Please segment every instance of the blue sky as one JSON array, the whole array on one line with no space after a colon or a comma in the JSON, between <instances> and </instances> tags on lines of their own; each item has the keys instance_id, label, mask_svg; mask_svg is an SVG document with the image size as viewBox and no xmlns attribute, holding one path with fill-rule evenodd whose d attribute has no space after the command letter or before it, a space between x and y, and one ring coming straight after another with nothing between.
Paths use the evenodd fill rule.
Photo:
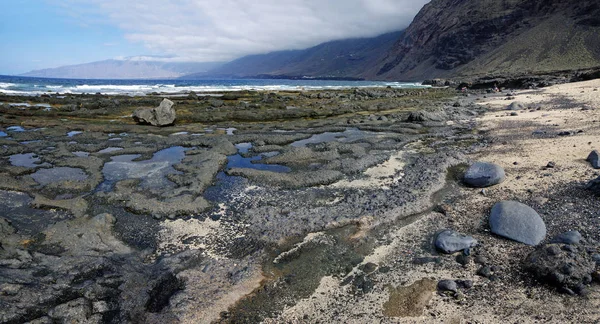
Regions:
<instances>
[{"instance_id":1,"label":"blue sky","mask_svg":"<svg viewBox=\"0 0 600 324\"><path fill-rule=\"evenodd\" d=\"M369 37L405 28L428 0L0 0L0 74L20 74L31 70L83 63L121 57L153 55L165 56L164 60L194 62L224 62L246 55L282 50L307 48L329 40L359 37Z\"/></svg>"},{"instance_id":2,"label":"blue sky","mask_svg":"<svg viewBox=\"0 0 600 324\"><path fill-rule=\"evenodd\" d=\"M127 41L124 37L124 32L118 27L105 22L97 21L87 24L72 12L67 12L60 6L44 0L0 0L0 38L2 45L0 52L0 74L15 74L27 72L34 69L46 68L88 62L121 56L130 56L148 52L142 44Z\"/></svg>"}]
</instances>

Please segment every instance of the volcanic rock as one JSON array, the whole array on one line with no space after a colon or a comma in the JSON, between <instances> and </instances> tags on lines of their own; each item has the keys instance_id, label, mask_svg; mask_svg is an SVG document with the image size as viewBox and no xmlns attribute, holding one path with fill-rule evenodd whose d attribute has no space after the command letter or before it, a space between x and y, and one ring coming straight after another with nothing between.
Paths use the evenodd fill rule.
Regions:
<instances>
[{"instance_id":1,"label":"volcanic rock","mask_svg":"<svg viewBox=\"0 0 600 324\"><path fill-rule=\"evenodd\" d=\"M158 107L154 108L142 108L138 109L133 113L133 117L136 122L142 124L149 124L155 126L165 126L172 125L176 118L176 112L173 107L174 103L168 99L164 98Z\"/></svg>"},{"instance_id":2,"label":"volcanic rock","mask_svg":"<svg viewBox=\"0 0 600 324\"><path fill-rule=\"evenodd\" d=\"M478 188L488 187L494 185L501 183L505 178L505 173L503 169L499 166L495 164L491 163L480 162L476 162L472 165L471 165L464 175L463 180L467 185Z\"/></svg>"},{"instance_id":3,"label":"volcanic rock","mask_svg":"<svg viewBox=\"0 0 600 324\"><path fill-rule=\"evenodd\" d=\"M498 235L523 243L530 245L537 245L546 237L546 227L544 222L536 211L530 207L521 203L514 201L503 201L494 205L491 211L489 222L492 232Z\"/></svg>"}]
</instances>

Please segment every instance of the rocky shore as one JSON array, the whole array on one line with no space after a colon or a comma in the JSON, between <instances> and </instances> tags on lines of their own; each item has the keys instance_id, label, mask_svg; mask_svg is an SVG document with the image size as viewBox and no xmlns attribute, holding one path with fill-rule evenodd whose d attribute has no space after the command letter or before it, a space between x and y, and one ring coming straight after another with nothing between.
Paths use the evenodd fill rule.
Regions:
<instances>
[{"instance_id":1,"label":"rocky shore","mask_svg":"<svg viewBox=\"0 0 600 324\"><path fill-rule=\"evenodd\" d=\"M458 93L451 89L361 89L326 91L215 93L205 97L193 93L167 98L158 94L144 97L88 95L0 96L0 198L0 322L183 323L450 322L495 322L505 319L521 322L598 321L598 239L597 195L585 185L600 175L586 160L600 134L595 122L600 95L597 80L533 90L496 93L481 91ZM514 232L510 216L525 206L540 218ZM163 128L135 122L154 124L163 106L170 111ZM520 110L505 110L515 101ZM498 208L492 206L503 201L511 202Z\"/></svg>"}]
</instances>

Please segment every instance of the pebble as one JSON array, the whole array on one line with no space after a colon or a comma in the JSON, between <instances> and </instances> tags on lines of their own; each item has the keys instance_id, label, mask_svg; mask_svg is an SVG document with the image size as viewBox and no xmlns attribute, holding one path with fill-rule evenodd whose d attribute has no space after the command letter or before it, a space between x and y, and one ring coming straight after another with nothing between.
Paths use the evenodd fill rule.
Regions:
<instances>
[{"instance_id":1,"label":"pebble","mask_svg":"<svg viewBox=\"0 0 600 324\"><path fill-rule=\"evenodd\" d=\"M551 243L574 244L579 244L581 240L582 236L579 231L570 231L560 234L552 239L550 242Z\"/></svg>"},{"instance_id":2,"label":"pebble","mask_svg":"<svg viewBox=\"0 0 600 324\"><path fill-rule=\"evenodd\" d=\"M470 263L471 259L469 256L466 256L462 254L458 254L456 258L457 263L458 263L464 266L468 265Z\"/></svg>"},{"instance_id":3,"label":"pebble","mask_svg":"<svg viewBox=\"0 0 600 324\"><path fill-rule=\"evenodd\" d=\"M483 266L477 271L477 275L487 278L491 276L491 268L488 266Z\"/></svg>"},{"instance_id":4,"label":"pebble","mask_svg":"<svg viewBox=\"0 0 600 324\"><path fill-rule=\"evenodd\" d=\"M436 249L445 253L449 254L464 250L477 245L477 241L473 237L469 236L447 229L440 232L436 237L435 241L435 245Z\"/></svg>"},{"instance_id":5,"label":"pebble","mask_svg":"<svg viewBox=\"0 0 600 324\"><path fill-rule=\"evenodd\" d=\"M456 293L458 291L458 287L456 282L452 280L441 280L440 282L439 280L437 287L439 291L443 292L447 291Z\"/></svg>"}]
</instances>

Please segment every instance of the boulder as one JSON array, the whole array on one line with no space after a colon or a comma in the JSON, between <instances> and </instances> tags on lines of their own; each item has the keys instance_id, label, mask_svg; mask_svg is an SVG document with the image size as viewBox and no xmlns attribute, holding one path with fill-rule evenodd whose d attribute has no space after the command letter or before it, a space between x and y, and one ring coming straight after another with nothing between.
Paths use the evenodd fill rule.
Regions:
<instances>
[{"instance_id":1,"label":"boulder","mask_svg":"<svg viewBox=\"0 0 600 324\"><path fill-rule=\"evenodd\" d=\"M476 245L477 245L477 240L470 236L464 235L454 231L450 230L442 230L437 236L435 242L435 246L438 250L449 254L468 249Z\"/></svg>"},{"instance_id":2,"label":"boulder","mask_svg":"<svg viewBox=\"0 0 600 324\"><path fill-rule=\"evenodd\" d=\"M481 188L487 187L501 183L505 178L505 173L502 167L492 163L480 162L474 162L468 169L465 174L463 178L463 182L468 185L472 187Z\"/></svg>"},{"instance_id":3,"label":"boulder","mask_svg":"<svg viewBox=\"0 0 600 324\"><path fill-rule=\"evenodd\" d=\"M586 160L591 164L594 169L600 169L600 156L597 150L593 150L588 156Z\"/></svg>"},{"instance_id":4,"label":"boulder","mask_svg":"<svg viewBox=\"0 0 600 324\"><path fill-rule=\"evenodd\" d=\"M525 107L522 103L518 102L514 101L516 102L512 102L507 108L507 110L516 111L520 110L524 110L525 108Z\"/></svg>"},{"instance_id":5,"label":"boulder","mask_svg":"<svg viewBox=\"0 0 600 324\"><path fill-rule=\"evenodd\" d=\"M492 232L496 234L518 242L533 246L538 244L546 237L546 228L545 224L537 212L527 205L514 201L503 201L495 204L491 211L489 222Z\"/></svg>"},{"instance_id":6,"label":"boulder","mask_svg":"<svg viewBox=\"0 0 600 324\"><path fill-rule=\"evenodd\" d=\"M548 244L539 247L527 256L525 263L525 268L531 272L540 281L556 287L563 288L562 291L567 292L583 293L583 287L592 281L592 276L596 267L596 263L586 249L577 247L572 245L554 244Z\"/></svg>"},{"instance_id":7,"label":"boulder","mask_svg":"<svg viewBox=\"0 0 600 324\"><path fill-rule=\"evenodd\" d=\"M134 111L133 116L134 120L138 123L145 124L149 124L155 126L165 126L172 125L176 118L176 112L173 107L174 103L168 99L164 98L158 107L154 108L141 108Z\"/></svg>"}]
</instances>

